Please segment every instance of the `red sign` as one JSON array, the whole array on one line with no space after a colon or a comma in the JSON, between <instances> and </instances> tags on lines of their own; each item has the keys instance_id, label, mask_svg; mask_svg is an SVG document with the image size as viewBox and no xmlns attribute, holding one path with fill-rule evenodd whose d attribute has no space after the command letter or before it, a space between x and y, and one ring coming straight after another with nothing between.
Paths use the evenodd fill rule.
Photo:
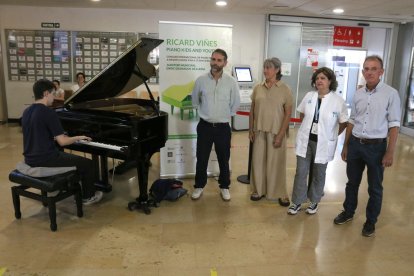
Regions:
<instances>
[{"instance_id":1,"label":"red sign","mask_svg":"<svg viewBox=\"0 0 414 276\"><path fill-rule=\"evenodd\" d=\"M334 26L333 46L359 47L362 47L363 35L363 27L359 27L339 26Z\"/></svg>"}]
</instances>

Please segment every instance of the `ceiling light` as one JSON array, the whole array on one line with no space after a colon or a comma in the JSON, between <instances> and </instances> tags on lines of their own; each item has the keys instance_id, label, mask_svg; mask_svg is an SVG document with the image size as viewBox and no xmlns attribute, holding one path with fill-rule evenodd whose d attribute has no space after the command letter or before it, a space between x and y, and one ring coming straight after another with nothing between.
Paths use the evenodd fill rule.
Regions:
<instances>
[{"instance_id":1,"label":"ceiling light","mask_svg":"<svg viewBox=\"0 0 414 276\"><path fill-rule=\"evenodd\" d=\"M102 0L90 0L93 2L100 2Z\"/></svg>"},{"instance_id":2,"label":"ceiling light","mask_svg":"<svg viewBox=\"0 0 414 276\"><path fill-rule=\"evenodd\" d=\"M337 14L341 14L344 13L344 10L340 8L337 8L333 10L333 13Z\"/></svg>"},{"instance_id":3,"label":"ceiling light","mask_svg":"<svg viewBox=\"0 0 414 276\"><path fill-rule=\"evenodd\" d=\"M216 1L216 5L219 6L226 6L227 5L227 1Z\"/></svg>"}]
</instances>

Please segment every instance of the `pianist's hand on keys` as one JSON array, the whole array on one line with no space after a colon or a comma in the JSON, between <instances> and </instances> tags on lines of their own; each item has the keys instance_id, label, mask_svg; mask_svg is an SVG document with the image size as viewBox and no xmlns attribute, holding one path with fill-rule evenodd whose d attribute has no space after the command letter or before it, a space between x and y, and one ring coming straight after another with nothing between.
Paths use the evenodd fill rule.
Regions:
<instances>
[{"instance_id":1,"label":"pianist's hand on keys","mask_svg":"<svg viewBox=\"0 0 414 276\"><path fill-rule=\"evenodd\" d=\"M75 143L88 145L94 147L95 147L108 149L117 151L121 151L122 147L114 145L102 143L96 142L94 142L90 140L80 140Z\"/></svg>"},{"instance_id":2,"label":"pianist's hand on keys","mask_svg":"<svg viewBox=\"0 0 414 276\"><path fill-rule=\"evenodd\" d=\"M75 136L70 138L75 139L75 141L73 142L84 141L92 141L92 138L91 138L87 136L82 135L80 136Z\"/></svg>"}]
</instances>

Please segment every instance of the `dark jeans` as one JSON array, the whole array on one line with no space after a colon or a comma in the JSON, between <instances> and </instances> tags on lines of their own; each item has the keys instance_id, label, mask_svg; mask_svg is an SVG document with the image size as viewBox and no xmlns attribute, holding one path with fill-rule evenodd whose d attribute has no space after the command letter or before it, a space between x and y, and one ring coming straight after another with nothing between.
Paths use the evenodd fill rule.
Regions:
<instances>
[{"instance_id":1,"label":"dark jeans","mask_svg":"<svg viewBox=\"0 0 414 276\"><path fill-rule=\"evenodd\" d=\"M347 172L348 182L345 189L346 197L343 205L345 212L349 215L354 215L358 201L358 192L364 170L367 166L368 188L369 199L366 209L366 214L367 222L374 224L376 223L381 210L383 193L383 187L382 185L384 169L381 162L386 150L387 145L386 141L382 143L374 144L362 144L357 140L351 136L348 147L347 162Z\"/></svg>"},{"instance_id":2,"label":"dark jeans","mask_svg":"<svg viewBox=\"0 0 414 276\"><path fill-rule=\"evenodd\" d=\"M228 123L211 124L201 119L197 126L197 149L196 151L197 161L196 165L195 188L203 188L207 182L207 172L208 162L212 148L213 142L215 149L219 165L220 171L218 182L220 188L229 188L230 182L230 174L229 165L230 153L231 131L230 127Z\"/></svg>"},{"instance_id":3,"label":"dark jeans","mask_svg":"<svg viewBox=\"0 0 414 276\"><path fill-rule=\"evenodd\" d=\"M59 152L58 156L50 159L42 163L36 164L36 166L41 167L69 167L76 166L77 170L81 177L82 187L82 197L85 199L90 197L94 195L96 190L94 185L95 181L95 175L94 168L92 160L79 156L71 154L64 152Z\"/></svg>"}]
</instances>

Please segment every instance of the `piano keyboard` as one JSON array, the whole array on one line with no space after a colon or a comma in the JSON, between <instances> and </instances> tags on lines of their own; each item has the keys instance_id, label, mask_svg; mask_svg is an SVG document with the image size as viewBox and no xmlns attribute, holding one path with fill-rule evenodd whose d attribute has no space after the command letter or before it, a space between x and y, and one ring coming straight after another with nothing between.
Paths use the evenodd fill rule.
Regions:
<instances>
[{"instance_id":1,"label":"piano keyboard","mask_svg":"<svg viewBox=\"0 0 414 276\"><path fill-rule=\"evenodd\" d=\"M81 140L76 142L78 144L83 144L88 145L94 147L103 148L112 150L117 151L124 151L125 149L125 147L118 146L109 144L102 143L90 141L85 140Z\"/></svg>"}]
</instances>

